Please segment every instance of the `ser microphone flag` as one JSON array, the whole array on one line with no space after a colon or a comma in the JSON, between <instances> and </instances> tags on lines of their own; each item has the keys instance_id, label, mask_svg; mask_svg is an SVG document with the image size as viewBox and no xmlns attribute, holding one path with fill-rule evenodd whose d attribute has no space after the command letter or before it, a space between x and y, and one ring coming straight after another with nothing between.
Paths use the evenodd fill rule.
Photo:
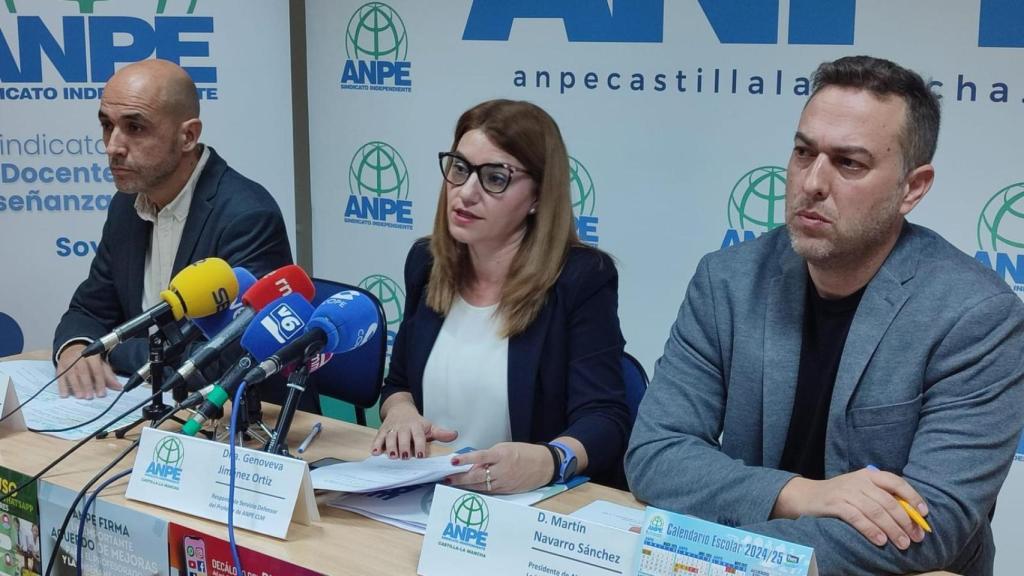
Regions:
<instances>
[{"instance_id":1,"label":"ser microphone flag","mask_svg":"<svg viewBox=\"0 0 1024 576\"><path fill-rule=\"evenodd\" d=\"M206 344L201 347L166 381L165 386L172 388L186 382L194 389L206 384L201 371L218 359L224 350L240 338L253 320L264 307L283 296L295 296L308 302L314 292L312 282L304 271L298 266L289 265L270 273L259 280L241 297L243 305L233 319L214 337Z\"/></svg>"},{"instance_id":2,"label":"ser microphone flag","mask_svg":"<svg viewBox=\"0 0 1024 576\"><path fill-rule=\"evenodd\" d=\"M182 270L172 279L168 289L160 293L161 303L154 306L88 345L82 352L83 357L109 351L125 340L145 334L154 325L166 318L179 320L187 315L198 318L212 315L228 308L231 302L238 294L238 284L230 265L224 260L217 258L209 258L195 262Z\"/></svg>"}]
</instances>

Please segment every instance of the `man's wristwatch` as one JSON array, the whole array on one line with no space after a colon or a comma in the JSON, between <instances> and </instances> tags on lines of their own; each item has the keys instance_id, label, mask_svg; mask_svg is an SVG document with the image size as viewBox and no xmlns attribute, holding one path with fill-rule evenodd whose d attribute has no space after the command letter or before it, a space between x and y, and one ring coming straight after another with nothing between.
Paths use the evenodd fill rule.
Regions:
<instances>
[{"instance_id":1,"label":"man's wristwatch","mask_svg":"<svg viewBox=\"0 0 1024 576\"><path fill-rule=\"evenodd\" d=\"M555 468L555 473L551 483L564 483L571 479L576 474L578 462L575 454L570 447L562 443L553 440L546 445L552 450L553 457L557 455L558 457Z\"/></svg>"}]
</instances>

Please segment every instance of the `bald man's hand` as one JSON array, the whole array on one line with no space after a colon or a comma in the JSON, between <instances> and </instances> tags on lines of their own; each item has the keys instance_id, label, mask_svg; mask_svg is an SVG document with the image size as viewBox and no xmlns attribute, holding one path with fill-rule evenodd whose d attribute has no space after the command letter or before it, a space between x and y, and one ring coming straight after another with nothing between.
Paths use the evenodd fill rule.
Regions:
<instances>
[{"instance_id":1,"label":"bald man's hand","mask_svg":"<svg viewBox=\"0 0 1024 576\"><path fill-rule=\"evenodd\" d=\"M122 386L118 381L109 364L98 355L94 355L80 360L65 374L59 378L59 394L62 398L71 395L80 399L91 399L105 396L107 387L113 390L121 390ZM79 359L86 345L79 343L67 345L61 353L57 360L57 373L60 374Z\"/></svg>"}]
</instances>

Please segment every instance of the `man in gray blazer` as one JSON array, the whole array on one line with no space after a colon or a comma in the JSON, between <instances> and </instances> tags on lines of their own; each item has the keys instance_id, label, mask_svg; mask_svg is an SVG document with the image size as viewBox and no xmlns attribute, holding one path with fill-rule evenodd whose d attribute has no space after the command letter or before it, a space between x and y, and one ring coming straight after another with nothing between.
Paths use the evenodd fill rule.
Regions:
<instances>
[{"instance_id":1,"label":"man in gray blazer","mask_svg":"<svg viewBox=\"0 0 1024 576\"><path fill-rule=\"evenodd\" d=\"M939 128L939 103L918 74L884 60L853 56L821 65L814 76L814 90L801 116L788 169L786 225L753 241L705 256L697 267L640 410L626 458L627 476L635 496L649 504L814 547L823 574L880 574L947 569L963 574L991 574L994 555L990 519L1024 422L1024 304L997 276L929 230L903 219L929 191L935 173L931 164ZM928 535L909 517L898 499L918 510L935 530Z\"/></svg>"}]
</instances>

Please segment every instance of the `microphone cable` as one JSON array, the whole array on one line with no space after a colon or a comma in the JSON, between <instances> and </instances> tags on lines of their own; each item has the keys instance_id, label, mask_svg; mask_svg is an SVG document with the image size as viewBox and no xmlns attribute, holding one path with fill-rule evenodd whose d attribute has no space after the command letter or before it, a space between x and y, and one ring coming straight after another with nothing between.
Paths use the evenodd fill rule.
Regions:
<instances>
[{"instance_id":1,"label":"microphone cable","mask_svg":"<svg viewBox=\"0 0 1024 576\"><path fill-rule=\"evenodd\" d=\"M36 433L50 433L70 431L92 423L105 416L124 395L126 390L122 389L108 407L92 418L83 422L70 426L62 428L46 429L38 429L27 427L27 430Z\"/></svg>"},{"instance_id":2,"label":"microphone cable","mask_svg":"<svg viewBox=\"0 0 1024 576\"><path fill-rule=\"evenodd\" d=\"M132 472L132 468L128 468L118 473L104 481L86 500L81 514L77 536L75 561L76 569L76 574L79 576L83 575L82 562L82 553L83 545L82 540L84 535L85 521L88 511L100 493L108 487L112 483L128 475Z\"/></svg>"},{"instance_id":3,"label":"microphone cable","mask_svg":"<svg viewBox=\"0 0 1024 576\"><path fill-rule=\"evenodd\" d=\"M37 480L89 441L93 439L107 428L141 408L159 395L164 393L164 390L160 390L123 413L119 415L102 427L79 441L57 458L28 480L12 490L0 494L0 503L2 503L15 494Z\"/></svg>"},{"instance_id":4,"label":"microphone cable","mask_svg":"<svg viewBox=\"0 0 1024 576\"><path fill-rule=\"evenodd\" d=\"M238 432L237 427L238 413L241 412L237 408L247 384L244 379L237 389L233 400L229 430L229 475L229 488L227 522L230 548L236 569L236 574L245 574L242 567L236 544L233 518L235 485L236 481L236 441Z\"/></svg>"},{"instance_id":5,"label":"microphone cable","mask_svg":"<svg viewBox=\"0 0 1024 576\"><path fill-rule=\"evenodd\" d=\"M20 411L23 406L35 398L51 385L73 368L83 357L81 355L76 359L63 371L58 374L23 402L19 401L19 404L16 408L6 415L0 417L0 423L19 411ZM11 383L13 386L13 378Z\"/></svg>"},{"instance_id":6,"label":"microphone cable","mask_svg":"<svg viewBox=\"0 0 1024 576\"><path fill-rule=\"evenodd\" d=\"M55 559L59 553L66 530L78 504L92 485L93 485L136 448L140 444L140 439L136 439L124 450L88 481L78 493L70 505L62 523L56 535L54 547L47 564L44 576L50 576ZM88 509L86 505L80 516L80 530L76 546L80 547L82 534L84 530L84 521ZM178 411L179 407L175 406L154 425L159 426ZM106 482L108 484L119 477L131 472L130 470L120 473ZM80 573L81 565L79 560L76 570ZM96 491L96 495L106 486L106 484Z\"/></svg>"}]
</instances>

